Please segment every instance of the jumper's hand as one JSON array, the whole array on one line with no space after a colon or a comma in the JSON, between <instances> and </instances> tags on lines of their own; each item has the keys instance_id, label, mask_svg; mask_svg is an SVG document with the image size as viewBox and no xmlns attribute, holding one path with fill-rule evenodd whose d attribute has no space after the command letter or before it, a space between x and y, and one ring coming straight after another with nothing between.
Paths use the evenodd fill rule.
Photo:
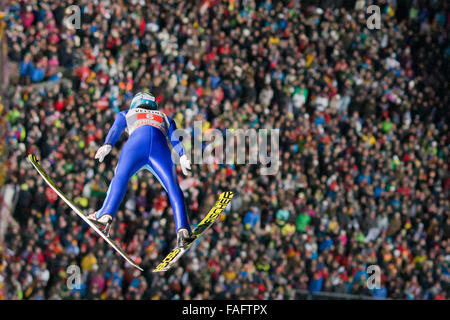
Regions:
<instances>
[{"instance_id":1,"label":"jumper's hand","mask_svg":"<svg viewBox=\"0 0 450 320\"><path fill-rule=\"evenodd\" d=\"M102 146L97 150L97 151L95 155L95 159L99 159L99 162L103 162L104 159L107 154L111 151L112 147L110 144L106 144Z\"/></svg>"},{"instance_id":2,"label":"jumper's hand","mask_svg":"<svg viewBox=\"0 0 450 320\"><path fill-rule=\"evenodd\" d=\"M188 159L186 155L182 155L180 158L180 165L183 173L186 177L188 174L188 170L191 170L191 163L189 159Z\"/></svg>"}]
</instances>

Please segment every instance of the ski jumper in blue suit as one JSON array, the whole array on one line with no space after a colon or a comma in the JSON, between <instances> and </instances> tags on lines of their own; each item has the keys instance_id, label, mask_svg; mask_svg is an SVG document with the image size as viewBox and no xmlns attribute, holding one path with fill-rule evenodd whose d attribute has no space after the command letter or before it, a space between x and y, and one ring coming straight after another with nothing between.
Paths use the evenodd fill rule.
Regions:
<instances>
[{"instance_id":1,"label":"ski jumper in blue suit","mask_svg":"<svg viewBox=\"0 0 450 320\"><path fill-rule=\"evenodd\" d=\"M125 195L129 179L137 172L144 169L148 170L156 177L167 192L173 210L176 229L185 228L191 233L183 194L178 183L175 165L172 160L171 151L168 145L167 138L180 157L185 153L182 144L177 138L171 138L173 132L177 129L174 121L159 110L151 110L136 108L117 113L114 123L110 129L105 140L105 144L115 145L124 130L128 131L129 137L122 149L118 163L115 170L115 174L108 189L106 198L101 209L95 214L99 218L104 214L108 214L114 217Z\"/></svg>"}]
</instances>

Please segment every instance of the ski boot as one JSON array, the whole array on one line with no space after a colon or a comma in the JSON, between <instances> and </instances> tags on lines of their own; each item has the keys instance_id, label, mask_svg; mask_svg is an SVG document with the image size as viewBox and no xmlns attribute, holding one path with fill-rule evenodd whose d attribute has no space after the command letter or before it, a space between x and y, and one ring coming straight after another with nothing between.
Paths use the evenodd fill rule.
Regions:
<instances>
[{"instance_id":1,"label":"ski boot","mask_svg":"<svg viewBox=\"0 0 450 320\"><path fill-rule=\"evenodd\" d=\"M112 216L108 214L104 214L99 218L97 218L96 212L95 212L88 215L88 219L96 225L97 227L102 228L102 231L108 238L109 236L112 223Z\"/></svg>"},{"instance_id":2,"label":"ski boot","mask_svg":"<svg viewBox=\"0 0 450 320\"><path fill-rule=\"evenodd\" d=\"M182 249L186 249L190 243L191 243L197 238L193 235L189 234L188 230L184 228L180 228L177 232L177 248Z\"/></svg>"}]
</instances>

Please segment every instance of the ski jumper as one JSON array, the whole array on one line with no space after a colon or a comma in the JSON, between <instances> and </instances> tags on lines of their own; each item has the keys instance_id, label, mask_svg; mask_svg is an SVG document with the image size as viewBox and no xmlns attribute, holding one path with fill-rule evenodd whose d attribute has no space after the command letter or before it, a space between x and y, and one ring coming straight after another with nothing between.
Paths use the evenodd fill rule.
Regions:
<instances>
[{"instance_id":1,"label":"ski jumper","mask_svg":"<svg viewBox=\"0 0 450 320\"><path fill-rule=\"evenodd\" d=\"M171 153L167 140L168 137L170 142L180 157L184 154L183 146L177 138L172 138L172 134L176 129L176 123L161 111L136 108L117 113L114 123L110 129L104 143L114 146L125 128L129 132L129 137L122 149L118 163L115 169L115 174L108 188L107 195L102 207L95 215L99 218L106 213L114 217L125 195L129 179L140 170L148 170L156 177L167 192L173 210L176 229L185 228L191 233L183 194L178 183L175 165L172 160Z\"/></svg>"}]
</instances>

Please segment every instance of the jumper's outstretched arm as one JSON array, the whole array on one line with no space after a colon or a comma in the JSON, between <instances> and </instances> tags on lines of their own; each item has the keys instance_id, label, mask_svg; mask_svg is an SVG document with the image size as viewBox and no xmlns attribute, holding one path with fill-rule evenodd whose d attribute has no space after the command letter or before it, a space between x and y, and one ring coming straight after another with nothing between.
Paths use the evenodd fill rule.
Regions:
<instances>
[{"instance_id":1,"label":"jumper's outstretched arm","mask_svg":"<svg viewBox=\"0 0 450 320\"><path fill-rule=\"evenodd\" d=\"M104 144L109 144L113 147L117 142L124 129L125 129L127 125L126 120L126 111L121 111L123 112L118 113L112 126L109 131Z\"/></svg>"},{"instance_id":2,"label":"jumper's outstretched arm","mask_svg":"<svg viewBox=\"0 0 450 320\"><path fill-rule=\"evenodd\" d=\"M179 156L180 158L184 153L184 149L180 139L183 137L179 137L175 134L174 133L177 129L176 123L175 122L172 118L168 117L167 116L169 123L168 137L172 146Z\"/></svg>"},{"instance_id":3,"label":"jumper's outstretched arm","mask_svg":"<svg viewBox=\"0 0 450 320\"><path fill-rule=\"evenodd\" d=\"M111 151L112 147L116 144L119 138L123 131L126 127L126 120L125 116L127 112L123 111L118 113L112 126L109 131L105 141L104 145L100 147L97 151L95 155L95 159L99 159L99 162L102 162L107 154Z\"/></svg>"},{"instance_id":4,"label":"jumper's outstretched arm","mask_svg":"<svg viewBox=\"0 0 450 320\"><path fill-rule=\"evenodd\" d=\"M178 154L180 158L180 164L183 174L187 176L188 174L188 170L191 170L191 163L190 161L185 154L181 138L182 138L173 133L177 130L177 129L175 121L171 118L167 117L169 122L169 124L168 137L173 148Z\"/></svg>"}]
</instances>

